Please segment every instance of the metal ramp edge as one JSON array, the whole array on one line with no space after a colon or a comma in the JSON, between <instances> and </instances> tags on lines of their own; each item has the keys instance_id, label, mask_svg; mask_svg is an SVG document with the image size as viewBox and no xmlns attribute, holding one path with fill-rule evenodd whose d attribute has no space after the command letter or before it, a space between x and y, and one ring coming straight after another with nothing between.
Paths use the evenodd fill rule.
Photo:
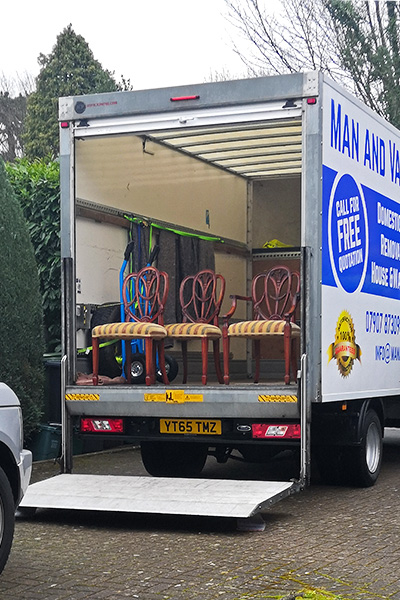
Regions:
<instances>
[{"instance_id":1,"label":"metal ramp edge","mask_svg":"<svg viewBox=\"0 0 400 600\"><path fill-rule=\"evenodd\" d=\"M202 516L249 518L298 490L295 482L205 479L158 478L152 477L74 474L62 474L30 485L20 505L21 509L35 508L125 512Z\"/></svg>"}]
</instances>

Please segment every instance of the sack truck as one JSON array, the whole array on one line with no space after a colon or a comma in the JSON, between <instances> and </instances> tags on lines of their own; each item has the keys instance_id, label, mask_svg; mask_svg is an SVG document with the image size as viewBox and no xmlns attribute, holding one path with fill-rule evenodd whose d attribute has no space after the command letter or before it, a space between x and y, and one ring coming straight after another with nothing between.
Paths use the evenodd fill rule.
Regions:
<instances>
[{"instance_id":1,"label":"sack truck","mask_svg":"<svg viewBox=\"0 0 400 600\"><path fill-rule=\"evenodd\" d=\"M21 506L75 508L223 516L247 518L308 485L314 460L323 480L367 487L375 483L381 467L384 427L399 427L400 423L400 132L346 91L319 72L310 72L242 80L61 98L59 102L60 139L63 351L62 362L62 474L30 487ZM117 363L118 343L103 346L102 385L91 386L90 344L93 322L109 321L119 301L118 273L130 233L139 251L138 233L159 236L160 254L170 271L170 290L179 283L170 243L163 246L162 237L201 239L211 252L215 270L226 278L226 292L220 316L229 312L232 294L250 295L253 276L281 264L300 274L300 295L295 319L299 329L297 379L284 384L282 338L261 343L262 370L259 383L252 383L253 358L251 342L233 338L230 345L230 385L197 380L199 349L195 342L189 348L189 379L183 386L180 373L168 387L161 381L152 386L118 383L118 370L107 371L106 354ZM72 431L87 437L118 440L145 448L144 464L159 477L77 475L73 473ZM236 481L200 478L205 453L224 463L233 456L249 461L266 461L284 449L298 455L298 476L288 481ZM251 307L244 301L233 316L236 321L251 319ZM179 343L167 350L179 361Z\"/></svg>"}]
</instances>

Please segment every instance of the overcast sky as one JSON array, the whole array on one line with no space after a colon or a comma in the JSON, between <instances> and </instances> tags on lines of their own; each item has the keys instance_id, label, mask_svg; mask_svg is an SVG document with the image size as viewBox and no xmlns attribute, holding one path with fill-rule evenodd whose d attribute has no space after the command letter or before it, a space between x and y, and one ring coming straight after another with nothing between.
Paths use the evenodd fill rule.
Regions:
<instances>
[{"instance_id":1,"label":"overcast sky","mask_svg":"<svg viewBox=\"0 0 400 600\"><path fill-rule=\"evenodd\" d=\"M140 89L202 82L210 79L210 74L228 69L232 75L242 75L246 69L233 51L230 37L236 33L222 15L225 9L224 0L63 0L8 0L2 3L2 29L0 39L0 76L3 72L7 78L27 72L34 76L40 71L36 60L40 53L49 54L56 42L57 35L71 22L74 32L83 36L91 49L104 68L114 72L118 81L121 75L130 80L135 89ZM273 4L276 0L268 0Z\"/></svg>"}]
</instances>

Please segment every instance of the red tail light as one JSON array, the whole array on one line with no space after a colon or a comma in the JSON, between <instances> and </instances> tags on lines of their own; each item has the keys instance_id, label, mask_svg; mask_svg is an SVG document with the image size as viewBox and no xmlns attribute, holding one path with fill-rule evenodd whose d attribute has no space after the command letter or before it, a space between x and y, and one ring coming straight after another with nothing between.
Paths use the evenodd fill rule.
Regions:
<instances>
[{"instance_id":1,"label":"red tail light","mask_svg":"<svg viewBox=\"0 0 400 600\"><path fill-rule=\"evenodd\" d=\"M252 438L273 439L299 439L301 436L301 429L299 424L280 424L252 423Z\"/></svg>"},{"instance_id":2,"label":"red tail light","mask_svg":"<svg viewBox=\"0 0 400 600\"><path fill-rule=\"evenodd\" d=\"M81 432L84 433L92 432L111 433L123 433L124 430L123 419L96 418L81 418Z\"/></svg>"}]
</instances>

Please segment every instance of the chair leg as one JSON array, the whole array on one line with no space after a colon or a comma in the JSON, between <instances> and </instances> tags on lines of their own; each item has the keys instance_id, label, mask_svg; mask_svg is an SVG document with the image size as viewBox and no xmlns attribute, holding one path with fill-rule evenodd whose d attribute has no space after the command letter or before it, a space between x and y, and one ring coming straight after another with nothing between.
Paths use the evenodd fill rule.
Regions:
<instances>
[{"instance_id":1,"label":"chair leg","mask_svg":"<svg viewBox=\"0 0 400 600\"><path fill-rule=\"evenodd\" d=\"M202 354L202 385L206 385L207 383L208 361L208 339L206 338L202 338L201 342Z\"/></svg>"},{"instance_id":2,"label":"chair leg","mask_svg":"<svg viewBox=\"0 0 400 600\"><path fill-rule=\"evenodd\" d=\"M290 367L291 333L290 326L287 322L284 329L284 349L285 371L284 381L287 386L290 382Z\"/></svg>"},{"instance_id":3,"label":"chair leg","mask_svg":"<svg viewBox=\"0 0 400 600\"><path fill-rule=\"evenodd\" d=\"M126 371L126 375L127 383L130 384L131 382L131 370L132 356L131 341L127 340L122 342L125 346L125 355Z\"/></svg>"},{"instance_id":4,"label":"chair leg","mask_svg":"<svg viewBox=\"0 0 400 600\"><path fill-rule=\"evenodd\" d=\"M260 364L261 346L261 342L258 338L254 340L255 361L255 374L254 383L258 383L260 378Z\"/></svg>"},{"instance_id":5,"label":"chair leg","mask_svg":"<svg viewBox=\"0 0 400 600\"><path fill-rule=\"evenodd\" d=\"M155 383L155 357L153 344L153 340L150 338L145 338L145 350L146 372L146 377L145 382L147 386L151 385Z\"/></svg>"},{"instance_id":6,"label":"chair leg","mask_svg":"<svg viewBox=\"0 0 400 600\"><path fill-rule=\"evenodd\" d=\"M213 349L214 361L217 378L219 383L222 384L224 383L223 375L222 374L220 360L219 339L215 340L213 340Z\"/></svg>"},{"instance_id":7,"label":"chair leg","mask_svg":"<svg viewBox=\"0 0 400 600\"><path fill-rule=\"evenodd\" d=\"M163 380L164 385L169 385L169 382L165 367L165 358L164 345L164 341L162 340L157 343L159 364Z\"/></svg>"},{"instance_id":8,"label":"chair leg","mask_svg":"<svg viewBox=\"0 0 400 600\"><path fill-rule=\"evenodd\" d=\"M224 371L223 382L225 385L229 385L229 361L230 341L227 333L223 331L223 365Z\"/></svg>"},{"instance_id":9,"label":"chair leg","mask_svg":"<svg viewBox=\"0 0 400 600\"><path fill-rule=\"evenodd\" d=\"M98 380L99 358L99 338L92 338L92 362L93 376L92 374L93 385L96 386L98 385Z\"/></svg>"},{"instance_id":10,"label":"chair leg","mask_svg":"<svg viewBox=\"0 0 400 600\"><path fill-rule=\"evenodd\" d=\"M187 340L186 342L185 340L181 342L182 359L183 365L183 377L182 382L184 385L187 381L188 373L188 366L187 345Z\"/></svg>"}]
</instances>

